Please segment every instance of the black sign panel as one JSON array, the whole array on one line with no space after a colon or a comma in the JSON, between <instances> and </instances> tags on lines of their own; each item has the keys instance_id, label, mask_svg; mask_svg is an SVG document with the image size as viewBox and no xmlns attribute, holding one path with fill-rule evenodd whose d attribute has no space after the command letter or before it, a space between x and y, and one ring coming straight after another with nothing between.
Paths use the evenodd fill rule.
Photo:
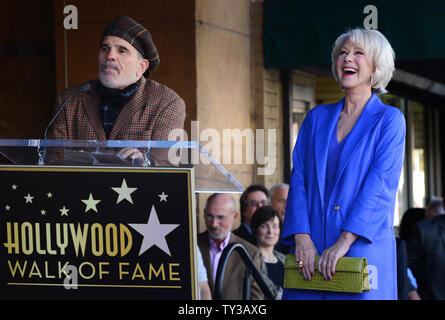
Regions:
<instances>
[{"instance_id":1,"label":"black sign panel","mask_svg":"<svg viewBox=\"0 0 445 320\"><path fill-rule=\"evenodd\" d=\"M58 167L33 167L0 167L0 299L194 299L196 293L193 237L192 182L192 170L169 169Z\"/></svg>"}]
</instances>

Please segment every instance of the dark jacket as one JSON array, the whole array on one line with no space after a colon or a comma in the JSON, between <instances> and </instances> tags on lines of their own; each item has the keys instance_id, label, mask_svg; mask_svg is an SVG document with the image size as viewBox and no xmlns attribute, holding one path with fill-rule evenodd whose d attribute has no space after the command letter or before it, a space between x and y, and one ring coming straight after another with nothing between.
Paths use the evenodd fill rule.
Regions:
<instances>
[{"instance_id":1,"label":"dark jacket","mask_svg":"<svg viewBox=\"0 0 445 320\"><path fill-rule=\"evenodd\" d=\"M407 256L407 252L406 245L405 241L399 238L396 238L397 260L397 274L398 296L398 300L408 300L408 293L411 289L410 282L407 273L407 263L408 265Z\"/></svg>"},{"instance_id":2,"label":"dark jacket","mask_svg":"<svg viewBox=\"0 0 445 320\"><path fill-rule=\"evenodd\" d=\"M445 278L444 274L445 266L445 215L440 215L433 218L423 220L417 224L418 232L407 241L408 261L408 266L412 269L418 284L418 292L422 299L445 300Z\"/></svg>"},{"instance_id":3,"label":"dark jacket","mask_svg":"<svg viewBox=\"0 0 445 320\"><path fill-rule=\"evenodd\" d=\"M250 233L243 223L242 225L241 223L240 227L233 231L233 234L249 242L254 245L256 245L256 241L252 233Z\"/></svg>"}]
</instances>

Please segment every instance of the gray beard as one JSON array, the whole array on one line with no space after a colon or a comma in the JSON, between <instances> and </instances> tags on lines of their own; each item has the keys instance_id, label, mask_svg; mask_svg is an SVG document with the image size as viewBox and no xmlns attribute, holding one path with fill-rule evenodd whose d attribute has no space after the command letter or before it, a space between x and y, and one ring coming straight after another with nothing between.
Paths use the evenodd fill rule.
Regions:
<instances>
[{"instance_id":1,"label":"gray beard","mask_svg":"<svg viewBox=\"0 0 445 320\"><path fill-rule=\"evenodd\" d=\"M222 232L214 232L208 231L209 235L212 239L219 240L224 239L226 235Z\"/></svg>"},{"instance_id":2,"label":"gray beard","mask_svg":"<svg viewBox=\"0 0 445 320\"><path fill-rule=\"evenodd\" d=\"M123 79L108 79L106 76L106 72L104 71L99 71L98 73L98 77L100 82L104 87L112 89L125 88L134 83L138 81L139 79L134 74L131 78Z\"/></svg>"}]
</instances>

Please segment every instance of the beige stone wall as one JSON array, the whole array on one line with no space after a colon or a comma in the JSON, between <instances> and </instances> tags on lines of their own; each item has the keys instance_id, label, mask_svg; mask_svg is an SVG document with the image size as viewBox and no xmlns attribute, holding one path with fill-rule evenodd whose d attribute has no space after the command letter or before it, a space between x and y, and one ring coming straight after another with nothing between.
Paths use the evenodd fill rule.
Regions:
<instances>
[{"instance_id":1,"label":"beige stone wall","mask_svg":"<svg viewBox=\"0 0 445 320\"><path fill-rule=\"evenodd\" d=\"M258 169L264 166L256 164L253 178L253 182L262 184L269 188L278 183L283 182L283 134L282 91L282 83L279 70L273 69L264 70L263 43L263 35L262 31L263 23L263 4L255 1L252 5L252 39L253 77L254 115L256 129L264 129L267 133L275 129L274 150L269 150L265 145L265 154L275 162L273 174L263 175L258 175ZM266 134L266 141L272 138Z\"/></svg>"},{"instance_id":2,"label":"beige stone wall","mask_svg":"<svg viewBox=\"0 0 445 320\"><path fill-rule=\"evenodd\" d=\"M246 0L196 0L196 7L197 115L200 131L213 127L222 135L224 129L238 129L242 131L248 128L253 133L256 143L261 134L257 129L264 130L264 155L270 159L258 159L255 152L253 163L246 163L246 140L242 145L243 164L225 164L222 158L218 159L236 178L245 188L253 183L260 183L270 187L283 181L283 163L282 128L283 124L282 107L282 86L279 70L264 70L262 30L263 18L263 3ZM202 215L207 195L199 195L197 199L199 231L203 231L205 227ZM272 174L264 175L258 173L260 169L268 166L274 169ZM236 151L231 145L232 161L234 161L233 155ZM273 148L268 148L269 138L273 144ZM239 201L239 195L234 194L235 200ZM267 161L265 166L258 161ZM207 141L201 141L203 146ZM269 136L269 132L275 135ZM239 224L238 220L235 227Z\"/></svg>"},{"instance_id":3,"label":"beige stone wall","mask_svg":"<svg viewBox=\"0 0 445 320\"><path fill-rule=\"evenodd\" d=\"M237 129L242 130L254 128L251 89L251 45L250 0L196 0L196 75L197 117L200 133L207 129L215 129L222 139L224 129ZM229 163L222 163L222 145L220 151L221 158L217 158L215 152L210 151L235 178L245 186L252 182L253 166L242 161L242 164L234 164L234 159ZM203 219L203 210L207 194L197 196L198 226L199 231L205 230L205 225ZM200 141L201 145L205 146L212 141ZM234 198L238 199L239 195L234 194ZM232 156L235 151L232 144ZM210 181L213 177L208 177Z\"/></svg>"}]
</instances>

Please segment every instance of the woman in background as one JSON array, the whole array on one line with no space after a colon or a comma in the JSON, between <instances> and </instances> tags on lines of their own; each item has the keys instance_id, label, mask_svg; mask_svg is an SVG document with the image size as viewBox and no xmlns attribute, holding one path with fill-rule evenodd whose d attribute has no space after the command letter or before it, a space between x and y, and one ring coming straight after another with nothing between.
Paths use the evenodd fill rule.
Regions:
<instances>
[{"instance_id":1,"label":"woman in background","mask_svg":"<svg viewBox=\"0 0 445 320\"><path fill-rule=\"evenodd\" d=\"M254 214L251 221L251 228L261 255L261 270L264 276L265 281L268 285L277 300L280 300L282 295L284 278L284 269L285 255L274 249L280 238L282 226L282 222L278 212L272 206L264 206L257 209Z\"/></svg>"}]
</instances>

